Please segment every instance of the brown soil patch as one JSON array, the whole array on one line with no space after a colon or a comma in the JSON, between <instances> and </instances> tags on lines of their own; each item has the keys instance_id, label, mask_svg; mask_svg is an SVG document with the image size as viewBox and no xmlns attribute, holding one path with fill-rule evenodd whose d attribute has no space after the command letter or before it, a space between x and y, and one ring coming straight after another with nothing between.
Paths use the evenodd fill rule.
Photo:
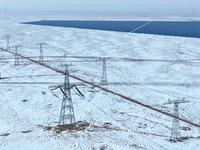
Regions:
<instances>
[{"instance_id":1,"label":"brown soil patch","mask_svg":"<svg viewBox=\"0 0 200 150\"><path fill-rule=\"evenodd\" d=\"M7 136L11 134L9 133L4 134L0 135L1 136Z\"/></svg>"},{"instance_id":2,"label":"brown soil patch","mask_svg":"<svg viewBox=\"0 0 200 150\"><path fill-rule=\"evenodd\" d=\"M37 126L42 128L46 131L54 131L59 134L60 133L64 131L70 131L68 132L78 131L82 131L87 130L88 132L92 132L106 130L122 130L112 125L111 123L107 122L102 125L104 126L98 126L89 124L88 122L83 121L79 121L77 122L75 123L77 124L68 124L64 125L50 126L45 126L39 125Z\"/></svg>"},{"instance_id":3,"label":"brown soil patch","mask_svg":"<svg viewBox=\"0 0 200 150\"><path fill-rule=\"evenodd\" d=\"M22 131L22 133L27 133L32 132L32 130L28 130L26 131Z\"/></svg>"}]
</instances>

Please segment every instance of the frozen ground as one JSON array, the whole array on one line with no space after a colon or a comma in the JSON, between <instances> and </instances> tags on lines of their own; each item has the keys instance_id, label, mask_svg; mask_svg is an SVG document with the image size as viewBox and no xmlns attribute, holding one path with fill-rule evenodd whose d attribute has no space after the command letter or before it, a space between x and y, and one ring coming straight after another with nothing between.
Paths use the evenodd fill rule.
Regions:
<instances>
[{"instance_id":1,"label":"frozen ground","mask_svg":"<svg viewBox=\"0 0 200 150\"><path fill-rule=\"evenodd\" d=\"M76 118L77 121L85 121L92 124L84 130L80 131L65 131L61 133L57 133L51 130L43 130L47 126L57 126L62 97L61 93L56 93L59 97L55 97L49 89L51 86L55 86L63 82L64 76L44 67L31 63L26 60L20 60L21 65L14 67L14 56L1 50L0 55L0 69L1 77L12 77L7 79L1 80L0 93L0 124L0 149L5 150L10 150L17 149L24 150L29 149L48 150L86 150L101 149L128 150L137 149L158 150L165 149L188 150L199 149L199 128L198 128L180 121L182 137L189 137L189 139L176 143L169 142L172 120L172 118L163 115L97 89L87 85L79 87L85 96L84 100L80 97L72 89L72 95ZM89 30L39 26L19 24L19 22L33 20L38 20L42 18L28 16L22 17L16 16L0 22L0 31L1 35L0 42L1 47L6 47L6 41L3 35L10 34L11 38L10 42L12 46L20 44L24 47L19 49L21 55L33 57L36 56L38 61L39 48L35 43L44 42L48 44L44 49L44 58L47 64L51 66L63 69L60 65L67 62L74 64L69 68L72 70L71 74L92 82L100 82L101 76L102 62L91 59L67 58L53 58L45 56L84 56L107 57L161 60L185 60L182 61L107 61L107 69L108 83L116 82L125 84L107 85L106 88L117 92L167 112L173 113L173 106L169 105L162 105L169 100L167 98L174 99L185 97L190 103L180 105L180 117L191 121L198 124L200 123L199 111L200 105L199 99L200 73L199 69L200 65L200 39L192 38L162 36ZM36 83L41 82L53 82L48 84L26 84L25 83L32 82ZM106 123L111 123L110 129L105 126ZM56 16L50 16L51 19L57 19ZM73 79L70 79L71 82L79 82ZM14 46L10 49L14 52ZM136 82L138 84L126 84ZM184 130L186 126L188 130ZM63 19L66 17L59 17Z\"/></svg>"}]
</instances>

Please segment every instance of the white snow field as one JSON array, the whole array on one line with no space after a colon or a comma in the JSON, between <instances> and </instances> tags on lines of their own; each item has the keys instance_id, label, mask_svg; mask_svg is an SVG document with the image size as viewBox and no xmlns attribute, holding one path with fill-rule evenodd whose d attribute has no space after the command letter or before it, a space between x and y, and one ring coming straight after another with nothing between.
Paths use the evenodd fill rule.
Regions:
<instances>
[{"instance_id":1,"label":"white snow field","mask_svg":"<svg viewBox=\"0 0 200 150\"><path fill-rule=\"evenodd\" d=\"M10 78L0 80L0 149L3 150L133 150L137 149L156 150L198 150L200 146L200 139L199 128L184 122L180 121L181 135L184 139L183 141L174 143L169 141L171 132L172 122L172 118L98 89L86 84L78 87L85 96L84 98L79 97L74 89L72 89L72 98L76 117L76 121L82 121L91 124L82 130L67 130L59 133L50 129L58 125L59 116L63 94L57 91L53 94L50 88L64 83L64 75L24 59L20 59L20 65L14 66L14 55L2 50L0 52L0 70L1 78L10 77ZM81 56L144 59L147 61L141 61L107 60L107 74L109 83L114 83L103 87L124 95L166 112L173 114L173 105L164 105L170 97L172 100L185 98L189 103L180 104L180 117L196 124L200 124L200 94L199 90L200 84L200 39L192 38L141 34L91 30L18 24L21 22L39 20L43 17L28 15L24 17L18 16L10 16L6 21L5 19L0 22L0 47L6 48L6 40L4 35L11 35L10 43L12 52L16 51L13 46L20 44L19 53L24 56L31 57L35 60L39 60L39 46L34 44L44 42L47 44L44 48L44 63L50 66L63 70L61 64L67 63L72 65L70 74L91 82L99 83L101 79L102 69L102 62L98 60L89 58L77 58L68 56ZM74 19L72 17L59 17L55 16L47 16L45 19ZM74 79L70 78L70 83L81 82ZM65 56L60 58L53 58L47 56Z\"/></svg>"}]
</instances>

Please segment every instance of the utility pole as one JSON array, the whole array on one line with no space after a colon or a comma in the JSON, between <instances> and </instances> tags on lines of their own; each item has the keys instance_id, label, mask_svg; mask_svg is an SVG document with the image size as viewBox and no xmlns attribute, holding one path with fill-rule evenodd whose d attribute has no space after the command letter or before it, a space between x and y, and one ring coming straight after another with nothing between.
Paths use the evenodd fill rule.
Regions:
<instances>
[{"instance_id":1,"label":"utility pole","mask_svg":"<svg viewBox=\"0 0 200 150\"><path fill-rule=\"evenodd\" d=\"M170 141L176 142L181 140L180 125L179 118L178 120L179 116L179 104L183 103L187 103L190 101L186 101L184 97L182 100L172 100L168 99L170 100L166 103L163 104L173 104L174 106L174 114L175 118L174 116L173 120L171 134Z\"/></svg>"},{"instance_id":2,"label":"utility pole","mask_svg":"<svg viewBox=\"0 0 200 150\"><path fill-rule=\"evenodd\" d=\"M39 43L35 44L40 46L40 53L39 58L39 62L43 62L44 61L43 56L43 46L47 44L45 43Z\"/></svg>"},{"instance_id":3,"label":"utility pole","mask_svg":"<svg viewBox=\"0 0 200 150\"><path fill-rule=\"evenodd\" d=\"M193 7L192 11L192 15L195 16L195 9Z\"/></svg>"},{"instance_id":4,"label":"utility pole","mask_svg":"<svg viewBox=\"0 0 200 150\"><path fill-rule=\"evenodd\" d=\"M65 65L65 74L64 87L63 85L64 89L60 88L63 94L63 98L61 108L60 116L59 121L59 125L70 124L76 125L75 118L74 110L73 105L71 94L71 93L70 89L72 88L69 81L69 74L68 65Z\"/></svg>"},{"instance_id":5,"label":"utility pole","mask_svg":"<svg viewBox=\"0 0 200 150\"><path fill-rule=\"evenodd\" d=\"M107 78L107 73L106 62L106 58L103 58L103 62L102 71L102 75L100 84L103 85L108 85Z\"/></svg>"},{"instance_id":6,"label":"utility pole","mask_svg":"<svg viewBox=\"0 0 200 150\"><path fill-rule=\"evenodd\" d=\"M5 39L6 37L7 44L7 48L5 49L10 50L10 37L12 36L8 35L4 35Z\"/></svg>"},{"instance_id":7,"label":"utility pole","mask_svg":"<svg viewBox=\"0 0 200 150\"><path fill-rule=\"evenodd\" d=\"M15 60L14 65L19 65L19 55L18 48L23 46L19 45L16 45L15 48Z\"/></svg>"}]
</instances>

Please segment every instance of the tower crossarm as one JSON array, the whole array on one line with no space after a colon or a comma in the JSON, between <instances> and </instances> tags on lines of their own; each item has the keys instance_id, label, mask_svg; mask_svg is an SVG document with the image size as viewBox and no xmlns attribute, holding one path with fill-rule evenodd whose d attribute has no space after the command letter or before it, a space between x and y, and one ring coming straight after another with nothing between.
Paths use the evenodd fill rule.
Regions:
<instances>
[{"instance_id":1,"label":"tower crossarm","mask_svg":"<svg viewBox=\"0 0 200 150\"><path fill-rule=\"evenodd\" d=\"M170 100L166 103L164 103L164 105L169 104L174 104L187 103L191 101L186 101L184 97L182 100L178 99L179 100L172 100L168 99Z\"/></svg>"}]
</instances>

